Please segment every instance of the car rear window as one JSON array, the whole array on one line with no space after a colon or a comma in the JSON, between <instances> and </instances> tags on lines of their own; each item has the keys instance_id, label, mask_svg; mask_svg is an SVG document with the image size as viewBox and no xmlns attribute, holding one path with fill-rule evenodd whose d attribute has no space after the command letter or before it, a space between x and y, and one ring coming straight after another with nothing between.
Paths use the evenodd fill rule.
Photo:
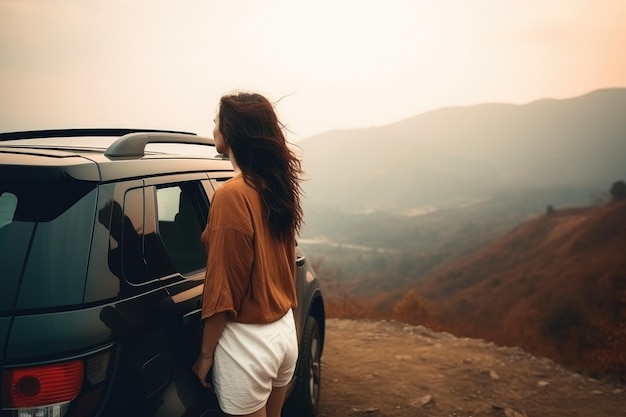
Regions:
<instances>
[{"instance_id":1,"label":"car rear window","mask_svg":"<svg viewBox=\"0 0 626 417\"><path fill-rule=\"evenodd\" d=\"M13 180L0 178L0 311L5 311L62 306L81 302L92 231L97 193L94 183L66 179L53 181Z\"/></svg>"}]
</instances>

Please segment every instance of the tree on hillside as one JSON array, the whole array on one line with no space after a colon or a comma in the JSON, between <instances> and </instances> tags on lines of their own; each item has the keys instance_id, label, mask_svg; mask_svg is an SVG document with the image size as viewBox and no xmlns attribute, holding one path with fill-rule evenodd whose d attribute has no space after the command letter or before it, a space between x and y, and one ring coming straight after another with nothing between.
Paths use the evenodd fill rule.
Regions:
<instances>
[{"instance_id":1,"label":"tree on hillside","mask_svg":"<svg viewBox=\"0 0 626 417\"><path fill-rule=\"evenodd\" d=\"M393 310L394 318L399 321L411 324L424 324L425 319L429 318L429 307L427 301L413 290L409 290L400 301L399 301L394 305Z\"/></svg>"},{"instance_id":2,"label":"tree on hillside","mask_svg":"<svg viewBox=\"0 0 626 417\"><path fill-rule=\"evenodd\" d=\"M610 192L612 196L615 200L625 200L626 198L626 182L620 180L613 183L613 184L610 190Z\"/></svg>"}]
</instances>

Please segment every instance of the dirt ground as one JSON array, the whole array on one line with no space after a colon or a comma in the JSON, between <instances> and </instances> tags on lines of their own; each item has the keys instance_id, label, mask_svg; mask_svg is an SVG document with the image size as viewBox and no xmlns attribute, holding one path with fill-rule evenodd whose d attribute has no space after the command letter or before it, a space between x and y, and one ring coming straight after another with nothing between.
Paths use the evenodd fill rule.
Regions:
<instances>
[{"instance_id":1,"label":"dirt ground","mask_svg":"<svg viewBox=\"0 0 626 417\"><path fill-rule=\"evenodd\" d=\"M549 359L534 357L518 348L499 347L481 340L455 337L446 333L437 333L420 326L412 326L396 322L380 321L329 319L327 323L327 336L322 361L322 385L319 417L369 416L398 417L431 416L444 417L619 417L626 417L626 386L588 378L566 370Z\"/></svg>"}]
</instances>

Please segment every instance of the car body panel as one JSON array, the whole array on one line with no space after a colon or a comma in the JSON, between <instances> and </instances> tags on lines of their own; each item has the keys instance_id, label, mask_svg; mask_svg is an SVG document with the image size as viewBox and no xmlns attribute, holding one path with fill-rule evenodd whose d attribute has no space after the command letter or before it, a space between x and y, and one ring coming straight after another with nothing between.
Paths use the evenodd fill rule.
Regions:
<instances>
[{"instance_id":1,"label":"car body panel","mask_svg":"<svg viewBox=\"0 0 626 417\"><path fill-rule=\"evenodd\" d=\"M7 220L8 214L0 212L0 272L15 277L12 281L0 280L0 364L3 372L35 366L61 363L78 359L85 363L86 380L77 399L73 400L65 417L122 415L207 417L218 412L215 395L201 386L191 369L200 349L202 333L201 312L205 268L192 265L184 272L175 265L171 246L167 244L166 228L159 204L164 195L160 190L180 189L192 203L198 224L194 230L199 243L199 227L205 227L215 188L233 175L232 164L221 157L189 156L150 152L140 157L108 158L96 145L103 137L85 137L72 144L62 138L7 140L0 133L0 197L9 190L20 197L15 217ZM321 289L309 261L298 247L296 278L299 306L295 313L299 342L308 316L313 315L320 324L323 335L324 317ZM15 180L28 189L32 183L38 187L26 198L19 194ZM136 238L139 252L128 252ZM24 201L34 207L24 215ZM12 415L10 410L0 410L0 417ZM117 138L104 138L110 143Z\"/></svg>"},{"instance_id":2,"label":"car body panel","mask_svg":"<svg viewBox=\"0 0 626 417\"><path fill-rule=\"evenodd\" d=\"M8 336L11 323L12 319L12 316L7 316L5 317L0 317L0 341L4 341L8 340ZM6 343L2 343L0 346L0 360L4 359L5 353Z\"/></svg>"}]
</instances>

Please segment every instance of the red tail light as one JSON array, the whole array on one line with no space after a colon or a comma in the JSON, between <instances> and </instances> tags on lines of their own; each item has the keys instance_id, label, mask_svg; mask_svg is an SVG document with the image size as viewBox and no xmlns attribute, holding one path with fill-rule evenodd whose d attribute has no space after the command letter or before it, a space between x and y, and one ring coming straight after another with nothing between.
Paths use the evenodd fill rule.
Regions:
<instances>
[{"instance_id":1,"label":"red tail light","mask_svg":"<svg viewBox=\"0 0 626 417\"><path fill-rule=\"evenodd\" d=\"M2 378L2 408L26 408L68 402L74 399L80 391L83 381L83 361L77 360L65 363L25 368L4 370Z\"/></svg>"}]
</instances>

